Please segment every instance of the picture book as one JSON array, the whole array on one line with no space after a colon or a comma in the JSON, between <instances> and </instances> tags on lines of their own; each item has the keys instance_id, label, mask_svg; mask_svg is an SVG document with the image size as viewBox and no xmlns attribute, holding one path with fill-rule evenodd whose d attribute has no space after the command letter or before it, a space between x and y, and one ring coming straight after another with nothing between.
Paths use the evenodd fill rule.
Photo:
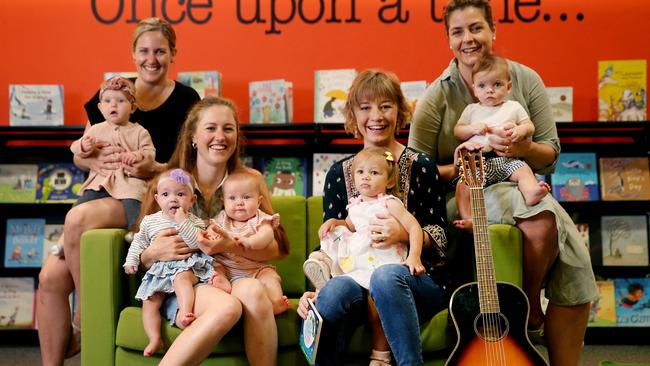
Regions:
<instances>
[{"instance_id":1,"label":"picture book","mask_svg":"<svg viewBox=\"0 0 650 366\"><path fill-rule=\"evenodd\" d=\"M646 65L646 60L614 60L610 61L599 61L598 66L598 121L642 121L646 120L647 110L647 89L646 80L647 76Z\"/></svg>"},{"instance_id":2,"label":"picture book","mask_svg":"<svg viewBox=\"0 0 650 366\"><path fill-rule=\"evenodd\" d=\"M426 89L428 84L425 80L418 81L409 81L401 82L401 88L404 95L411 107L411 111L414 112L417 106L417 102L423 98Z\"/></svg>"},{"instance_id":3,"label":"picture book","mask_svg":"<svg viewBox=\"0 0 650 366\"><path fill-rule=\"evenodd\" d=\"M323 190L327 173L332 165L338 161L350 156L352 154L330 153L313 153L312 180L312 196L323 196Z\"/></svg>"},{"instance_id":4,"label":"picture book","mask_svg":"<svg viewBox=\"0 0 650 366\"><path fill-rule=\"evenodd\" d=\"M28 218L30 219L7 219L6 225L5 248L5 257L4 266L7 268L37 268L41 266L43 259L43 247L45 223L45 219Z\"/></svg>"},{"instance_id":5,"label":"picture book","mask_svg":"<svg viewBox=\"0 0 650 366\"><path fill-rule=\"evenodd\" d=\"M573 122L573 87L546 87L546 91L550 101L554 120L557 122Z\"/></svg>"},{"instance_id":6,"label":"picture book","mask_svg":"<svg viewBox=\"0 0 650 366\"><path fill-rule=\"evenodd\" d=\"M33 327L34 317L35 292L34 287L34 277L0 277L0 329L27 329Z\"/></svg>"},{"instance_id":7,"label":"picture book","mask_svg":"<svg viewBox=\"0 0 650 366\"><path fill-rule=\"evenodd\" d=\"M650 326L650 278L620 278L614 279L615 285L616 317L618 327L646 327Z\"/></svg>"},{"instance_id":8,"label":"picture book","mask_svg":"<svg viewBox=\"0 0 650 366\"><path fill-rule=\"evenodd\" d=\"M315 80L314 123L344 123L343 109L347 99L348 91L357 73L355 69L338 69L334 70L321 70L315 71Z\"/></svg>"},{"instance_id":9,"label":"picture book","mask_svg":"<svg viewBox=\"0 0 650 366\"><path fill-rule=\"evenodd\" d=\"M603 265L608 266L648 266L648 235L647 224L648 220L645 215L640 215L636 216L601 216L601 234Z\"/></svg>"},{"instance_id":10,"label":"picture book","mask_svg":"<svg viewBox=\"0 0 650 366\"><path fill-rule=\"evenodd\" d=\"M299 342L301 350L303 351L309 365L314 365L316 360L320 335L322 327L322 318L312 301L308 298L308 310L306 318L302 322L300 330Z\"/></svg>"},{"instance_id":11,"label":"picture book","mask_svg":"<svg viewBox=\"0 0 650 366\"><path fill-rule=\"evenodd\" d=\"M585 246L588 250L590 248L589 237L589 224L587 223L575 223L576 229L577 227L578 232L584 241Z\"/></svg>"},{"instance_id":12,"label":"picture book","mask_svg":"<svg viewBox=\"0 0 650 366\"><path fill-rule=\"evenodd\" d=\"M27 85L13 84L9 86L10 110L10 126L60 126L64 124L64 112L63 114L64 100L63 85Z\"/></svg>"},{"instance_id":13,"label":"picture book","mask_svg":"<svg viewBox=\"0 0 650 366\"><path fill-rule=\"evenodd\" d=\"M43 163L38 165L38 177L36 193L36 201L44 203L74 203L79 197L78 191L85 180L85 173L72 163Z\"/></svg>"},{"instance_id":14,"label":"picture book","mask_svg":"<svg viewBox=\"0 0 650 366\"><path fill-rule=\"evenodd\" d=\"M249 100L250 122L252 124L283 123L291 122L289 118L289 112L287 106L287 82L281 78L277 80L257 81L249 83Z\"/></svg>"},{"instance_id":15,"label":"picture book","mask_svg":"<svg viewBox=\"0 0 650 366\"><path fill-rule=\"evenodd\" d=\"M601 157L599 160L600 164L600 181L602 200L609 201L644 200L650 200L650 182L649 161L648 157L608 158Z\"/></svg>"},{"instance_id":16,"label":"picture book","mask_svg":"<svg viewBox=\"0 0 650 366\"><path fill-rule=\"evenodd\" d=\"M306 187L307 181L307 165L305 159L294 157L277 157L273 158L266 158L262 159L262 171L271 194L275 196L294 196L296 195L307 196Z\"/></svg>"},{"instance_id":17,"label":"picture book","mask_svg":"<svg viewBox=\"0 0 650 366\"><path fill-rule=\"evenodd\" d=\"M552 192L553 196L559 201L591 201L598 200L598 177L595 153L561 153L557 162L555 172L551 174Z\"/></svg>"},{"instance_id":18,"label":"picture book","mask_svg":"<svg viewBox=\"0 0 650 366\"><path fill-rule=\"evenodd\" d=\"M5 203L31 203L35 201L38 168L36 164L0 164L0 202Z\"/></svg>"},{"instance_id":19,"label":"picture book","mask_svg":"<svg viewBox=\"0 0 650 366\"><path fill-rule=\"evenodd\" d=\"M44 230L44 236L42 254L43 252L43 263L51 253L52 247L57 244L59 239L63 232L64 224L46 224Z\"/></svg>"},{"instance_id":20,"label":"picture book","mask_svg":"<svg viewBox=\"0 0 650 366\"><path fill-rule=\"evenodd\" d=\"M615 285L613 281L596 281L598 289L598 299L592 302L589 315L588 322L588 327L612 327L616 326L616 314L615 291Z\"/></svg>"},{"instance_id":21,"label":"picture book","mask_svg":"<svg viewBox=\"0 0 650 366\"><path fill-rule=\"evenodd\" d=\"M194 88L202 99L206 96L210 95L221 96L221 74L217 71L195 71L193 72L178 72L177 76L177 80L187 86Z\"/></svg>"}]
</instances>

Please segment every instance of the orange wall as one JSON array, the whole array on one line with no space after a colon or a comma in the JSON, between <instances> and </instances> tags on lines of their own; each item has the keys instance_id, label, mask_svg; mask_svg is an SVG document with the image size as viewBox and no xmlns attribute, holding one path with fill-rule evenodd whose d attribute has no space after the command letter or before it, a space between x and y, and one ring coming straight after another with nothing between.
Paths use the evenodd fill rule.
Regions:
<instances>
[{"instance_id":1,"label":"orange wall","mask_svg":"<svg viewBox=\"0 0 650 366\"><path fill-rule=\"evenodd\" d=\"M105 71L133 71L129 45L134 24L126 22L133 17L131 10L134 3L138 20L152 15L151 4L155 4L156 15L160 16L162 4L169 18L186 17L176 27L179 53L170 75L175 78L177 71L218 69L223 75L223 93L237 102L241 109L243 120L248 120L248 81L283 78L294 82L295 121L308 122L313 119L313 72L318 69L379 67L393 71L403 80L434 80L451 59L442 23L431 21L431 7L439 18L444 0L260 0L260 14L267 22L262 24L244 24L237 19L237 4L242 2L242 13L245 18L253 17L256 0L58 0L0 0L0 42L3 51L0 72L0 125L8 125L8 84L63 84L65 95L65 125L81 125L86 121L83 104L96 90ZM609 59L650 59L650 46L646 24L650 18L650 7L646 0L596 0L580 1L546 0L492 0L495 18L513 21L497 23L496 50L502 55L530 66L538 71L548 86L574 86L574 120L597 120L597 61ZM287 18L293 5L302 4L305 17L317 17L320 2L324 4L325 12L320 22L307 24L299 18L297 11L292 21L271 27L271 6L275 4L277 17ZM379 8L402 3L402 18L408 10L408 22L384 24L378 18ZM102 24L93 16L92 5L96 5L103 18L116 16L120 2L124 13L111 25ZM188 3L210 5L206 8L193 8L192 15L198 19L211 18L204 24L192 24L187 13ZM531 22L520 21L514 11L517 3L522 17L531 18L539 10L539 17ZM342 23L325 23L331 17L332 3L336 4L336 14ZM361 23L345 23L351 16L359 19ZM384 14L393 18L397 11L393 8ZM279 30L280 34L266 34L271 29ZM576 19L579 12L585 17L581 22ZM545 14L551 15L549 21L542 19ZM567 15L565 22L560 19L561 13Z\"/></svg>"}]
</instances>

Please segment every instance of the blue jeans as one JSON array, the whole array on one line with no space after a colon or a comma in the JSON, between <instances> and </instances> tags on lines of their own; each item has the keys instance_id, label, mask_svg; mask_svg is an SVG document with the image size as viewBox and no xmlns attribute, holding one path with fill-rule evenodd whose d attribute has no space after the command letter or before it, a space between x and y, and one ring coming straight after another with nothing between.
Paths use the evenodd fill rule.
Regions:
<instances>
[{"instance_id":1,"label":"blue jeans","mask_svg":"<svg viewBox=\"0 0 650 366\"><path fill-rule=\"evenodd\" d=\"M385 334L398 365L423 365L419 325L429 320L438 312L446 307L442 291L428 275L411 276L407 267L396 264L382 266L376 269L371 278L370 285L370 292L378 311ZM340 365L345 353L349 339L356 328L367 321L367 291L348 276L339 276L331 279L320 291L316 304L324 322L320 339L317 362L318 365Z\"/></svg>"}]
</instances>

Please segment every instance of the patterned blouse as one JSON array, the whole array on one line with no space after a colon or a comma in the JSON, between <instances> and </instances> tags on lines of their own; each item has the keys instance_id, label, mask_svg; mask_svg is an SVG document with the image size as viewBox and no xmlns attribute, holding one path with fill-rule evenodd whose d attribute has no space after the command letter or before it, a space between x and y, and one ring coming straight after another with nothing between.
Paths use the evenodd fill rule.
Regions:
<instances>
[{"instance_id":1,"label":"patterned blouse","mask_svg":"<svg viewBox=\"0 0 650 366\"><path fill-rule=\"evenodd\" d=\"M439 175L436 164L430 156L407 147L401 155L398 162L399 170L398 196L408 210L418 221L430 238L431 245L423 250L421 259L426 268L428 273L432 273L434 267L444 264L447 240L445 233L445 205L442 185L439 181ZM328 172L325 180L323 206L324 216L324 221L331 218L345 219L348 215L346 208L350 198L358 197L359 193L353 183L352 156L335 163Z\"/></svg>"}]
</instances>

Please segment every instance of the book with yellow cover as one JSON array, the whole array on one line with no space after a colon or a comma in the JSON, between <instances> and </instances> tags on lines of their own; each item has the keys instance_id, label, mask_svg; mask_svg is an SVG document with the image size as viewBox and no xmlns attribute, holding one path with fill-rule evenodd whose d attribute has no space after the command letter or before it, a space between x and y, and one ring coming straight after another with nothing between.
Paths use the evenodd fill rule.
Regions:
<instances>
[{"instance_id":1,"label":"book with yellow cover","mask_svg":"<svg viewBox=\"0 0 650 366\"><path fill-rule=\"evenodd\" d=\"M647 76L646 65L646 60L612 60L610 61L599 61L598 68L598 103L599 121L642 121L646 120L647 103L647 89L646 80Z\"/></svg>"}]
</instances>

